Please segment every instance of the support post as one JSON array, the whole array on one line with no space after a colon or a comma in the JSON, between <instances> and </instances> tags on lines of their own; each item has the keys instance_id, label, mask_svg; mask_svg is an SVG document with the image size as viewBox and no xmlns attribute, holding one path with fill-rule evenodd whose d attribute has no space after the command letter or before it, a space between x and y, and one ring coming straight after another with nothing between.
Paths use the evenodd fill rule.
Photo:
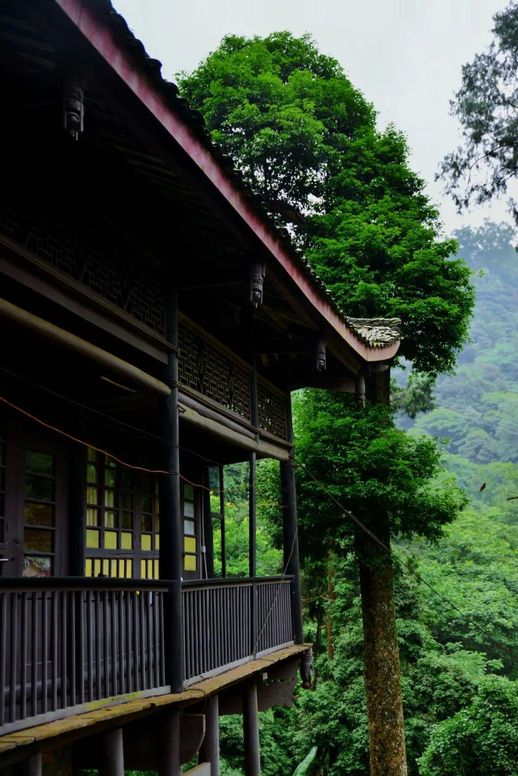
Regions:
<instances>
[{"instance_id":1,"label":"support post","mask_svg":"<svg viewBox=\"0 0 518 776\"><path fill-rule=\"evenodd\" d=\"M293 457L280 463L282 511L283 515L283 539L284 565L287 574L293 576L291 602L293 633L295 643L303 643L302 606L299 565L299 554L297 524L296 486ZM293 442L293 435L291 421L291 403L288 399L286 410L287 414L289 442Z\"/></svg>"},{"instance_id":2,"label":"support post","mask_svg":"<svg viewBox=\"0 0 518 776\"><path fill-rule=\"evenodd\" d=\"M199 762L209 762L211 767L211 776L220 776L220 771L219 726L219 698L217 694L208 697L207 701L205 719L205 737L200 752Z\"/></svg>"},{"instance_id":3,"label":"support post","mask_svg":"<svg viewBox=\"0 0 518 776\"><path fill-rule=\"evenodd\" d=\"M122 728L118 728L107 732L102 735L101 752L101 767L100 772L101 776L124 776L124 761L123 738Z\"/></svg>"},{"instance_id":4,"label":"support post","mask_svg":"<svg viewBox=\"0 0 518 776\"><path fill-rule=\"evenodd\" d=\"M258 714L257 687L254 679L246 685L243 694L243 722L245 763L244 764L245 776L260 776L261 771Z\"/></svg>"},{"instance_id":5,"label":"support post","mask_svg":"<svg viewBox=\"0 0 518 776\"><path fill-rule=\"evenodd\" d=\"M160 776L181 776L180 749L180 714L177 710L166 716L163 722L161 732L159 758L159 772Z\"/></svg>"},{"instance_id":6,"label":"support post","mask_svg":"<svg viewBox=\"0 0 518 776\"><path fill-rule=\"evenodd\" d=\"M69 513L70 517L69 524L69 569L68 573L72 576L84 576L85 570L86 509L85 487L86 479L86 449L81 445L75 443L70 445L69 454Z\"/></svg>"},{"instance_id":7,"label":"support post","mask_svg":"<svg viewBox=\"0 0 518 776\"><path fill-rule=\"evenodd\" d=\"M22 767L15 772L20 774L20 776L42 776L42 755L38 753L31 756L24 761Z\"/></svg>"},{"instance_id":8,"label":"support post","mask_svg":"<svg viewBox=\"0 0 518 776\"><path fill-rule=\"evenodd\" d=\"M159 492L160 498L160 577L171 582L170 588L165 600L164 613L166 677L173 693L183 691L183 622L181 582L182 578L183 543L183 528L181 520L180 499L179 421L178 404L178 332L177 293L173 292L166 304L166 336L171 345L166 372L166 381L171 390L171 394L162 399L161 417L162 433L166 440L166 447L164 459L166 474L161 475Z\"/></svg>"}]
</instances>

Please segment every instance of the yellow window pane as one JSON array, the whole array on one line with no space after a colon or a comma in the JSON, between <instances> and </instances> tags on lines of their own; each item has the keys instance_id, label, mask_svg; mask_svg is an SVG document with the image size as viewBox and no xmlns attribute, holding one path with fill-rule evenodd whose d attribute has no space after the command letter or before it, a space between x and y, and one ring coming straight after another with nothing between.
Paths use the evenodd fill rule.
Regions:
<instances>
[{"instance_id":1,"label":"yellow window pane","mask_svg":"<svg viewBox=\"0 0 518 776\"><path fill-rule=\"evenodd\" d=\"M98 576L101 572L101 560L99 559L94 559L94 570L93 574L94 576Z\"/></svg>"},{"instance_id":2,"label":"yellow window pane","mask_svg":"<svg viewBox=\"0 0 518 776\"><path fill-rule=\"evenodd\" d=\"M118 575L118 564L117 559L111 559L110 568L110 576L115 577L119 576Z\"/></svg>"},{"instance_id":3,"label":"yellow window pane","mask_svg":"<svg viewBox=\"0 0 518 776\"><path fill-rule=\"evenodd\" d=\"M88 486L87 489L87 503L92 504L97 504L98 502L98 490L96 487L92 486Z\"/></svg>"},{"instance_id":4,"label":"yellow window pane","mask_svg":"<svg viewBox=\"0 0 518 776\"><path fill-rule=\"evenodd\" d=\"M128 532L121 532L121 549L126 549L131 550L132 548L132 533Z\"/></svg>"},{"instance_id":5,"label":"yellow window pane","mask_svg":"<svg viewBox=\"0 0 518 776\"><path fill-rule=\"evenodd\" d=\"M107 528L115 528L116 522L116 515L114 511L105 510L104 522L104 526Z\"/></svg>"},{"instance_id":6,"label":"yellow window pane","mask_svg":"<svg viewBox=\"0 0 518 776\"><path fill-rule=\"evenodd\" d=\"M109 507L114 508L115 506L115 492L112 490L106 490L104 494L104 503L105 507Z\"/></svg>"},{"instance_id":7,"label":"yellow window pane","mask_svg":"<svg viewBox=\"0 0 518 776\"><path fill-rule=\"evenodd\" d=\"M105 549L117 549L117 532L113 531L104 531L104 545Z\"/></svg>"},{"instance_id":8,"label":"yellow window pane","mask_svg":"<svg viewBox=\"0 0 518 776\"><path fill-rule=\"evenodd\" d=\"M151 535L149 534L142 534L141 537L141 549L145 551L149 551L152 549L151 544Z\"/></svg>"},{"instance_id":9,"label":"yellow window pane","mask_svg":"<svg viewBox=\"0 0 518 776\"><path fill-rule=\"evenodd\" d=\"M97 469L95 465L96 464L90 463L87 466L87 481L94 484L97 483Z\"/></svg>"},{"instance_id":10,"label":"yellow window pane","mask_svg":"<svg viewBox=\"0 0 518 776\"><path fill-rule=\"evenodd\" d=\"M126 577L125 560L126 559L122 558L121 557L118 561L118 576L122 578Z\"/></svg>"},{"instance_id":11,"label":"yellow window pane","mask_svg":"<svg viewBox=\"0 0 518 776\"><path fill-rule=\"evenodd\" d=\"M99 526L99 511L94 508L88 508L86 516L86 522L88 526Z\"/></svg>"},{"instance_id":12,"label":"yellow window pane","mask_svg":"<svg viewBox=\"0 0 518 776\"><path fill-rule=\"evenodd\" d=\"M153 562L154 575L154 579L159 579L159 563L158 559L155 559Z\"/></svg>"},{"instance_id":13,"label":"yellow window pane","mask_svg":"<svg viewBox=\"0 0 518 776\"><path fill-rule=\"evenodd\" d=\"M127 559L126 564L126 577L128 578L132 578L133 574L133 563L132 559Z\"/></svg>"},{"instance_id":14,"label":"yellow window pane","mask_svg":"<svg viewBox=\"0 0 518 776\"><path fill-rule=\"evenodd\" d=\"M96 452L93 448L89 447L87 449L87 460L91 462L96 460Z\"/></svg>"},{"instance_id":15,"label":"yellow window pane","mask_svg":"<svg viewBox=\"0 0 518 776\"><path fill-rule=\"evenodd\" d=\"M194 537L186 537L188 536L184 537L184 551L190 553L195 553L196 551L196 538Z\"/></svg>"},{"instance_id":16,"label":"yellow window pane","mask_svg":"<svg viewBox=\"0 0 518 776\"><path fill-rule=\"evenodd\" d=\"M184 571L197 571L197 560L196 555L184 555Z\"/></svg>"},{"instance_id":17,"label":"yellow window pane","mask_svg":"<svg viewBox=\"0 0 518 776\"><path fill-rule=\"evenodd\" d=\"M155 537L155 549L158 550L160 549L160 537L161 536L157 535Z\"/></svg>"},{"instance_id":18,"label":"yellow window pane","mask_svg":"<svg viewBox=\"0 0 518 776\"><path fill-rule=\"evenodd\" d=\"M92 576L93 572L93 566L92 559L90 558L86 558L85 561L85 576L90 577Z\"/></svg>"},{"instance_id":19,"label":"yellow window pane","mask_svg":"<svg viewBox=\"0 0 518 776\"><path fill-rule=\"evenodd\" d=\"M107 576L109 576L110 568L110 563L109 559L105 558L103 559L102 560L102 573L106 575Z\"/></svg>"},{"instance_id":20,"label":"yellow window pane","mask_svg":"<svg viewBox=\"0 0 518 776\"><path fill-rule=\"evenodd\" d=\"M89 548L99 548L100 544L99 531L91 529L87 529L86 534L86 546Z\"/></svg>"},{"instance_id":21,"label":"yellow window pane","mask_svg":"<svg viewBox=\"0 0 518 776\"><path fill-rule=\"evenodd\" d=\"M140 563L140 575L143 579L147 578L147 567L146 560L142 559Z\"/></svg>"}]
</instances>

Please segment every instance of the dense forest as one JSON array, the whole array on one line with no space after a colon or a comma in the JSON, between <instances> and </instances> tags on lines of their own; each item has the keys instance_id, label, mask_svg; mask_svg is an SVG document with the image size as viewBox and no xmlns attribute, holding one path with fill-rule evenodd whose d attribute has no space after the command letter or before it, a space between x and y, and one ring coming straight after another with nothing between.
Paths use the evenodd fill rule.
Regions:
<instances>
[{"instance_id":1,"label":"dense forest","mask_svg":"<svg viewBox=\"0 0 518 776\"><path fill-rule=\"evenodd\" d=\"M412 419L402 414L398 421L413 435L430 434L439 438L444 446L443 462L450 474L440 474L442 488L449 477L456 477L466 493L468 504L436 544L421 540L401 541L394 547L397 557L396 592L409 773L424 776L517 774L518 735L514 721L518 712L518 576L516 564L518 497L518 424L513 409L518 401L518 370L515 360L518 325L518 261L511 227L488 223L475 230L466 228L457 234L460 255L469 262L478 294L469 342L461 353L456 373L438 377L433 409ZM361 620L356 561L347 546L327 564L304 563L306 637L315 643L315 678L313 691L300 690L294 708L273 710L262 715L262 762L265 776L289 774L313 745L319 747L313 773L359 776L368 772L367 722L363 684ZM247 573L247 540L246 467L232 466L227 471L227 546L231 573ZM272 544L277 520L276 467L266 461L261 468L259 554L262 573L279 573L281 554ZM223 775L241 776L241 721L229 717L222 720ZM302 393L294 404L300 413L306 397Z\"/></svg>"}]
</instances>

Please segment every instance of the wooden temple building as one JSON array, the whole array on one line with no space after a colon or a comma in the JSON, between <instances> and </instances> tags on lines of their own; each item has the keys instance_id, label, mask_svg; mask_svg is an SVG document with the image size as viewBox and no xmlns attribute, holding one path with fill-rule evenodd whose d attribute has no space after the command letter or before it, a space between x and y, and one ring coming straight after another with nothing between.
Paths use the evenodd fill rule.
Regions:
<instances>
[{"instance_id":1,"label":"wooden temple building","mask_svg":"<svg viewBox=\"0 0 518 776\"><path fill-rule=\"evenodd\" d=\"M397 332L342 317L308 267L273 225L208 139L198 116L189 110L107 0L0 0L0 77L3 116L0 125L0 625L0 774L74 773L89 767L111 776L132 768L178 776L182 765L200 753L191 774L219 774L218 715L237 712L243 716L246 774L260 774L257 710L290 702L297 672L308 651L302 632L290 391L307 385L360 391L364 375L384 369L398 349ZM256 571L256 460L268 456L280 464L284 562L278 577L258 578ZM249 576L235 579L225 574L224 464L249 461ZM222 556L215 557L214 534L218 532Z\"/></svg>"}]
</instances>

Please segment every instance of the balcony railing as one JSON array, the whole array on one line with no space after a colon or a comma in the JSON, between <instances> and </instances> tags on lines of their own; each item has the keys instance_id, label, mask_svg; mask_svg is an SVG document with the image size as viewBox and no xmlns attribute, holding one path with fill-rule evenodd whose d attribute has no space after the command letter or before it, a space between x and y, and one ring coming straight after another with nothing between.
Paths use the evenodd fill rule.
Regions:
<instances>
[{"instance_id":1,"label":"balcony railing","mask_svg":"<svg viewBox=\"0 0 518 776\"><path fill-rule=\"evenodd\" d=\"M170 588L167 582L105 579L51 578L2 579L0 594L0 734L106 704L120 702L127 696L161 694L169 691L166 674L167 645L164 634L164 609ZM185 583L183 588L185 676L186 683L227 670L260 655L292 643L291 596L291 579L267 578L263 579L215 580Z\"/></svg>"}]
</instances>

